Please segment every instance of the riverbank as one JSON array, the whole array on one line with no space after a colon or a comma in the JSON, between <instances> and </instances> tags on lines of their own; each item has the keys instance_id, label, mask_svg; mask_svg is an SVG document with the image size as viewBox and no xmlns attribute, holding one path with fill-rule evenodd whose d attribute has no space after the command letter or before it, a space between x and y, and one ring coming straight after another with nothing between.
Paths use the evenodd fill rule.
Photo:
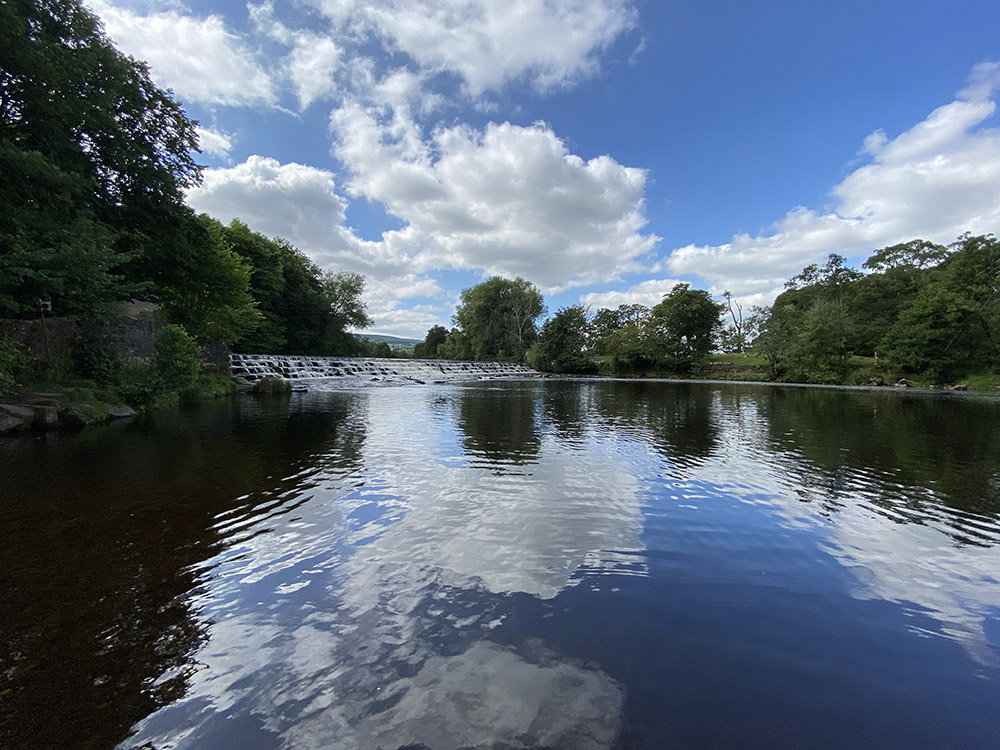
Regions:
<instances>
[{"instance_id":1,"label":"riverbank","mask_svg":"<svg viewBox=\"0 0 1000 750\"><path fill-rule=\"evenodd\" d=\"M648 379L682 379L749 382L767 382L810 385L818 384L800 380L789 380L776 377L773 370L764 357L748 353L712 354L704 363L688 372L680 372L653 369L639 372L614 372L606 361L600 363L601 374L616 377ZM950 383L939 383L927 375L907 373L898 368L888 366L874 358L862 357L851 357L849 370L841 383L822 383L829 385L883 387L914 387L938 390L960 390L990 392L1000 390L1000 374L985 372L969 374Z\"/></svg>"},{"instance_id":2,"label":"riverbank","mask_svg":"<svg viewBox=\"0 0 1000 750\"><path fill-rule=\"evenodd\" d=\"M192 383L181 389L167 388L161 382L147 381L141 388L131 387L124 393L113 387L102 387L91 381L74 380L39 383L0 396L0 435L11 434L31 430L67 429L74 430L118 420L135 418L145 413L175 406L184 403L213 400L234 395L239 391L236 381L225 373L207 372L197 376Z\"/></svg>"}]
</instances>

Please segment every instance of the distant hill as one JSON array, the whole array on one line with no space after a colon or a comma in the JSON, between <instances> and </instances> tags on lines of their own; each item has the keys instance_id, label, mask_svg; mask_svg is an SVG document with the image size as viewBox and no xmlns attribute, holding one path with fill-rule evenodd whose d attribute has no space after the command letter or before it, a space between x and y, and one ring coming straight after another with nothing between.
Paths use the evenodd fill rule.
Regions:
<instances>
[{"instance_id":1,"label":"distant hill","mask_svg":"<svg viewBox=\"0 0 1000 750\"><path fill-rule=\"evenodd\" d=\"M421 342L421 340L403 338L385 335L375 334L366 334L360 333L356 335L360 338L378 343L383 342L388 343L391 349L396 350L412 349L414 345Z\"/></svg>"}]
</instances>

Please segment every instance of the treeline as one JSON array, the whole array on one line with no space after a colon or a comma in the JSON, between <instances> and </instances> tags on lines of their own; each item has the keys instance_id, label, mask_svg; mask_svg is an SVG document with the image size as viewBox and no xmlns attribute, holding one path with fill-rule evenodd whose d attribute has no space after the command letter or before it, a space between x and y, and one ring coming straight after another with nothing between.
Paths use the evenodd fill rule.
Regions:
<instances>
[{"instance_id":1,"label":"treeline","mask_svg":"<svg viewBox=\"0 0 1000 750\"><path fill-rule=\"evenodd\" d=\"M546 310L542 296L529 282L496 277L463 292L451 331L436 325L414 350L417 357L460 359L512 359L551 372L627 375L691 375L715 352L754 354L767 360L773 379L814 383L854 383L877 367L944 383L969 374L993 370L1000 359L1000 243L991 235L965 236L947 247L918 239L877 251L857 270L849 267L843 257L832 253L823 266L811 265L791 279L771 307L744 309L727 290L718 302L707 292L679 283L653 308L632 304L591 312L580 305L561 309L539 327L536 323Z\"/></svg>"},{"instance_id":2,"label":"treeline","mask_svg":"<svg viewBox=\"0 0 1000 750\"><path fill-rule=\"evenodd\" d=\"M350 354L366 352L364 344L346 331L370 324L361 297L365 280L357 274L323 272L303 254L283 240L264 237L237 220L226 226L206 216L198 216L183 203L184 192L201 181L201 169L194 156L198 146L196 127L169 93L152 84L146 65L120 53L104 33L97 19L76 0L7 0L0 4L0 229L0 317L36 317L40 300L51 302L52 314L103 323L113 318L119 301L146 300L158 303L161 317L200 342L223 342L245 352Z\"/></svg>"},{"instance_id":3,"label":"treeline","mask_svg":"<svg viewBox=\"0 0 1000 750\"><path fill-rule=\"evenodd\" d=\"M947 247L918 239L875 252L863 265L867 273L849 268L842 257L832 253L824 266L810 265L786 283L786 289L766 312L753 346L770 360L777 377L801 382L842 383L852 369L852 357L861 356L884 361L905 373L919 374L944 383L974 372L993 369L1000 358L1000 245L992 235L966 235Z\"/></svg>"}]
</instances>

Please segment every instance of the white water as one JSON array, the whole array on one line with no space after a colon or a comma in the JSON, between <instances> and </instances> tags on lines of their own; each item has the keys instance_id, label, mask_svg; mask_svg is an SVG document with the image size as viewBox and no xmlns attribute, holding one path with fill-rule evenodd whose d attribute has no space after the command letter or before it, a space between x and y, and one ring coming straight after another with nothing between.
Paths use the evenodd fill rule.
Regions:
<instances>
[{"instance_id":1,"label":"white water","mask_svg":"<svg viewBox=\"0 0 1000 750\"><path fill-rule=\"evenodd\" d=\"M539 373L520 364L505 362L483 362L381 358L329 357L312 357L289 355L230 354L230 372L238 379L250 383L269 375L291 380L345 378L373 381L450 382L460 380L478 380L496 378L515 378L536 377Z\"/></svg>"}]
</instances>

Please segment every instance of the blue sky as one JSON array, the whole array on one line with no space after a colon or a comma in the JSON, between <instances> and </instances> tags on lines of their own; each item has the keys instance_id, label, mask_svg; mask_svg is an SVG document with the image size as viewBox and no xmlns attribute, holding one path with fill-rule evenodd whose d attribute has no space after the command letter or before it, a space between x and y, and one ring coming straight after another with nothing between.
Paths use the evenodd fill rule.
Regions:
<instances>
[{"instance_id":1,"label":"blue sky","mask_svg":"<svg viewBox=\"0 0 1000 750\"><path fill-rule=\"evenodd\" d=\"M726 289L748 304L770 302L790 275L836 251L860 264L874 249L918 237L949 243L964 231L1000 233L1000 133L995 103L1000 85L1000 5L995 0L940 2L663 2L623 0L312 0L239 3L217 0L90 0L112 39L127 53L148 61L155 82L172 89L201 127L205 183L187 195L189 204L226 222L237 216L259 232L287 239L325 268L363 272L374 332L421 338L432 324L449 325L459 293L491 275L522 276L542 289L551 310L581 302L594 309L633 301L652 306L680 280L720 295Z\"/></svg>"}]
</instances>

